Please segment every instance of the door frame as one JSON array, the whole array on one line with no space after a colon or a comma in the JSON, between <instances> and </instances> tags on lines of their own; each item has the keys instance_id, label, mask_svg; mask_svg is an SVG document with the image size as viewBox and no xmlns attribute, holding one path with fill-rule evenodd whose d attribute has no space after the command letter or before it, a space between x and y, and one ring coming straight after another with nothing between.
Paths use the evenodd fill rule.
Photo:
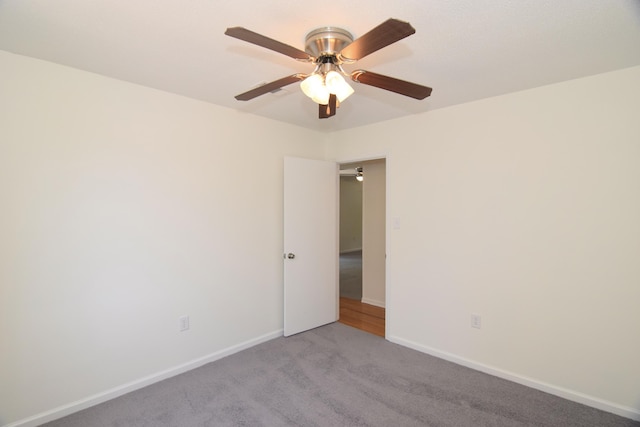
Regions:
<instances>
[{"instance_id":1,"label":"door frame","mask_svg":"<svg viewBox=\"0 0 640 427\"><path fill-rule=\"evenodd\" d=\"M388 261L390 256L389 251L389 239L390 235L389 218L389 204L388 202L390 193L389 178L390 155L387 153L377 155L353 158L351 157L339 158L335 160L338 165L338 170L342 165L346 164L376 160L385 160L385 228L384 232L385 236L385 310L385 339L388 340L392 322L392 307L389 289L389 276ZM339 220L338 223L337 236L338 242L340 237ZM338 193L338 201L340 195ZM337 261L339 266L339 258Z\"/></svg>"}]
</instances>

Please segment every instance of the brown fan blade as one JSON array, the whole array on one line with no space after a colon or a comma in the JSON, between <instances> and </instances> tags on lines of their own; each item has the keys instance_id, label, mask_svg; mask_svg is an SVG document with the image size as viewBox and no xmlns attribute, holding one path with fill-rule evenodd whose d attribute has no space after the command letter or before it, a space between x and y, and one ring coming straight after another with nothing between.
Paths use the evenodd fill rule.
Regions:
<instances>
[{"instance_id":1,"label":"brown fan blade","mask_svg":"<svg viewBox=\"0 0 640 427\"><path fill-rule=\"evenodd\" d=\"M363 70L356 70L350 75L353 81L376 87L421 100L429 96L432 92L432 88L413 83Z\"/></svg>"},{"instance_id":2,"label":"brown fan blade","mask_svg":"<svg viewBox=\"0 0 640 427\"><path fill-rule=\"evenodd\" d=\"M305 78L305 74L294 74L266 84L253 89L243 93L236 96L235 97L237 100L244 101L250 100L261 95L268 93L285 86L299 81Z\"/></svg>"},{"instance_id":3,"label":"brown fan blade","mask_svg":"<svg viewBox=\"0 0 640 427\"><path fill-rule=\"evenodd\" d=\"M340 52L340 56L347 61L351 60L353 61L358 60L372 53L404 38L415 33L415 29L407 22L391 18L383 23L374 28L348 45Z\"/></svg>"},{"instance_id":4,"label":"brown fan blade","mask_svg":"<svg viewBox=\"0 0 640 427\"><path fill-rule=\"evenodd\" d=\"M331 93L328 104L319 104L319 118L322 119L331 117L336 114L337 104L337 96Z\"/></svg>"},{"instance_id":5,"label":"brown fan blade","mask_svg":"<svg viewBox=\"0 0 640 427\"><path fill-rule=\"evenodd\" d=\"M292 58L311 62L313 59L308 53L291 46L241 27L232 27L225 30L225 35L233 37L286 55Z\"/></svg>"}]
</instances>

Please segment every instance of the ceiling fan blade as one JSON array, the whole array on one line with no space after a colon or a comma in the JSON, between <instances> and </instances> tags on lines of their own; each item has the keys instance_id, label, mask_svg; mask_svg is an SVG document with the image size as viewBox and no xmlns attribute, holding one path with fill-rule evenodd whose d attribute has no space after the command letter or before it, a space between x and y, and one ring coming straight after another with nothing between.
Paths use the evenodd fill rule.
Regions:
<instances>
[{"instance_id":1,"label":"ceiling fan blade","mask_svg":"<svg viewBox=\"0 0 640 427\"><path fill-rule=\"evenodd\" d=\"M328 104L319 104L319 118L322 119L331 117L336 114L337 104L337 96L331 93Z\"/></svg>"},{"instance_id":2,"label":"ceiling fan blade","mask_svg":"<svg viewBox=\"0 0 640 427\"><path fill-rule=\"evenodd\" d=\"M247 101L259 96L273 91L290 84L303 80L306 76L303 74L294 74L263 85L243 93L235 96L235 99L242 101Z\"/></svg>"},{"instance_id":3,"label":"ceiling fan blade","mask_svg":"<svg viewBox=\"0 0 640 427\"><path fill-rule=\"evenodd\" d=\"M288 56L295 59L311 62L313 59L308 53L291 46L267 37L242 27L229 27L225 32L226 35L254 44L277 52Z\"/></svg>"},{"instance_id":4,"label":"ceiling fan blade","mask_svg":"<svg viewBox=\"0 0 640 427\"><path fill-rule=\"evenodd\" d=\"M376 87L421 100L429 96L432 92L432 88L409 82L394 78L371 72L363 70L356 70L350 75L353 81Z\"/></svg>"},{"instance_id":5,"label":"ceiling fan blade","mask_svg":"<svg viewBox=\"0 0 640 427\"><path fill-rule=\"evenodd\" d=\"M415 33L415 29L407 22L391 18L371 30L348 45L340 52L340 56L347 61L351 60L353 61L358 60L372 53L404 38Z\"/></svg>"}]
</instances>

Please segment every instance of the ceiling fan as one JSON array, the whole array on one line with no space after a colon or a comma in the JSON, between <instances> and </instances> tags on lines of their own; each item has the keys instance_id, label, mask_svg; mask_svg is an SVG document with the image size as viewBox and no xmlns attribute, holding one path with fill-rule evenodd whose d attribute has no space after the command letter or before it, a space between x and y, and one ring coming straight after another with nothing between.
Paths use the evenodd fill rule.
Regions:
<instances>
[{"instance_id":1,"label":"ceiling fan","mask_svg":"<svg viewBox=\"0 0 640 427\"><path fill-rule=\"evenodd\" d=\"M341 28L333 27L321 27L308 33L305 40L305 51L296 48L241 27L226 28L226 35L275 51L300 61L315 64L315 68L310 74L298 73L276 80L235 96L236 100L247 101L267 93L272 92L292 83L299 82L303 92L319 105L319 119L327 118L335 115L340 103L355 91L342 76L350 77L352 81L380 88L420 100L430 96L432 88L360 69L349 74L343 69L342 64L350 64L372 53L415 33L415 29L409 23L391 18L379 25L355 40L349 32Z\"/></svg>"}]
</instances>

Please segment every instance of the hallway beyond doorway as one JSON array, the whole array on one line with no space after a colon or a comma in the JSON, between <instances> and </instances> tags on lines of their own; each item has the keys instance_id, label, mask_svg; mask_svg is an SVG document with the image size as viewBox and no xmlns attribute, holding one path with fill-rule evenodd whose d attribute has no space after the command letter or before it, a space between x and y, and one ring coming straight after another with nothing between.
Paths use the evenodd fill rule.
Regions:
<instances>
[{"instance_id":1,"label":"hallway beyond doorway","mask_svg":"<svg viewBox=\"0 0 640 427\"><path fill-rule=\"evenodd\" d=\"M386 309L361 302L362 296L362 251L355 251L340 254L340 299L339 322L362 330L383 337L385 336L385 310Z\"/></svg>"},{"instance_id":2,"label":"hallway beyond doorway","mask_svg":"<svg viewBox=\"0 0 640 427\"><path fill-rule=\"evenodd\" d=\"M383 308L363 303L359 301L341 297L340 300L340 309L339 322L379 336L385 338L385 309Z\"/></svg>"},{"instance_id":3,"label":"hallway beyond doorway","mask_svg":"<svg viewBox=\"0 0 640 427\"><path fill-rule=\"evenodd\" d=\"M354 300L361 301L362 297L362 250L349 252L339 254L339 267L340 271L339 282L340 296Z\"/></svg>"}]
</instances>

